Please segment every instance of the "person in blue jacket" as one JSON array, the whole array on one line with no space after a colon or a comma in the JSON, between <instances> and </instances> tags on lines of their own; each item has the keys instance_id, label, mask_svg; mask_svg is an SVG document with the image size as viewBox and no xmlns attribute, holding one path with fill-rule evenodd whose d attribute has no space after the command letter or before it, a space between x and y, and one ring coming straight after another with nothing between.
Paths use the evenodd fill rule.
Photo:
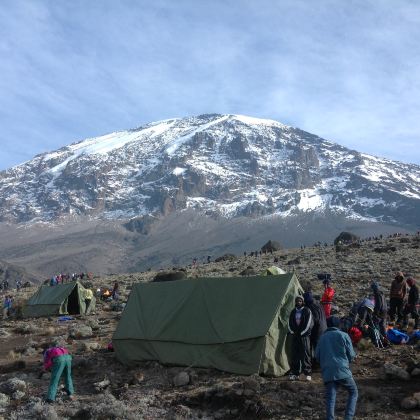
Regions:
<instances>
[{"instance_id":1,"label":"person in blue jacket","mask_svg":"<svg viewBox=\"0 0 420 420\"><path fill-rule=\"evenodd\" d=\"M350 369L350 364L356 356L349 335L343 332L339 329L340 321L338 317L333 316L327 319L327 330L320 338L316 350L316 358L320 363L323 381L325 386L326 406L327 420L334 420L334 415L337 390L340 386L344 388L348 391L348 397L345 412L344 420L352 420L355 414L358 395L358 390Z\"/></svg>"}]
</instances>

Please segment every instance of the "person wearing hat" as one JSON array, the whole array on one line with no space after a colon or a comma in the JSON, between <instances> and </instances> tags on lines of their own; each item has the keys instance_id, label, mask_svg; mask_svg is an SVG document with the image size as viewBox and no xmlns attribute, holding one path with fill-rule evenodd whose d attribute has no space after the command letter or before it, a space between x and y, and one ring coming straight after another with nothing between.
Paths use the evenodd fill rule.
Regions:
<instances>
[{"instance_id":1,"label":"person wearing hat","mask_svg":"<svg viewBox=\"0 0 420 420\"><path fill-rule=\"evenodd\" d=\"M289 317L288 328L290 334L292 338L291 351L291 368L289 378L291 380L297 380L302 372L306 375L306 380L310 381L312 372L310 334L314 324L312 314L309 308L304 305L304 298L298 295L295 299L295 307L291 312Z\"/></svg>"},{"instance_id":2,"label":"person wearing hat","mask_svg":"<svg viewBox=\"0 0 420 420\"><path fill-rule=\"evenodd\" d=\"M314 325L311 331L310 337L311 347L311 354L314 359L315 350L320 337L324 333L327 328L325 313L323 309L320 304L313 299L312 292L308 291L303 294L304 302L305 306L309 308L311 312L313 317Z\"/></svg>"},{"instance_id":3,"label":"person wearing hat","mask_svg":"<svg viewBox=\"0 0 420 420\"><path fill-rule=\"evenodd\" d=\"M414 279L411 277L409 277L406 282L410 288L409 290L407 302L404 309L403 316L403 325L405 329L408 324L408 314L414 319L414 330L418 329L419 323L419 315L417 307L419 303L419 291Z\"/></svg>"},{"instance_id":4,"label":"person wearing hat","mask_svg":"<svg viewBox=\"0 0 420 420\"><path fill-rule=\"evenodd\" d=\"M323 306L326 318L327 318L332 315L331 314L332 301L335 294L335 290L330 286L330 279L326 278L323 281L324 288L324 292L321 299L321 303Z\"/></svg>"},{"instance_id":5,"label":"person wearing hat","mask_svg":"<svg viewBox=\"0 0 420 420\"><path fill-rule=\"evenodd\" d=\"M393 323L396 319L399 324L403 318L403 312L404 302L407 292L407 286L402 272L397 272L395 277L391 284L390 293L390 304L389 313L390 319Z\"/></svg>"},{"instance_id":6,"label":"person wearing hat","mask_svg":"<svg viewBox=\"0 0 420 420\"><path fill-rule=\"evenodd\" d=\"M375 280L371 285L372 290L374 298L374 307L373 314L374 322L378 325L380 332L383 336L386 336L387 318L388 307L384 293L380 289L379 285Z\"/></svg>"},{"instance_id":7,"label":"person wearing hat","mask_svg":"<svg viewBox=\"0 0 420 420\"><path fill-rule=\"evenodd\" d=\"M326 416L327 420L331 420L335 418L335 406L337 390L340 386L344 388L348 391L348 397L346 406L344 419L349 420L353 419L356 409L358 394L358 390L350 369L350 364L354 359L356 355L353 348L349 335L339 330L340 321L338 317L332 316L327 321L328 330L321 336L317 346L315 355L320 364L323 382L325 387L326 407Z\"/></svg>"}]
</instances>

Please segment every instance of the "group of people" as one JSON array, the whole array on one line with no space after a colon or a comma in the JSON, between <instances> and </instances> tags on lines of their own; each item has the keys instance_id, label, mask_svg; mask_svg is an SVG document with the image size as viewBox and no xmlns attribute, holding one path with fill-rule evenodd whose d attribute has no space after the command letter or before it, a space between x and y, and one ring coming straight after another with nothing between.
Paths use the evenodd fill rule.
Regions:
<instances>
[{"instance_id":1,"label":"group of people","mask_svg":"<svg viewBox=\"0 0 420 420\"><path fill-rule=\"evenodd\" d=\"M50 286L54 286L60 284L64 284L65 282L72 281L82 280L86 278L91 279L93 274L89 273L85 273L81 272L83 273L72 273L71 276L68 272L67 274L62 273L55 275L53 275L49 281Z\"/></svg>"},{"instance_id":2,"label":"group of people","mask_svg":"<svg viewBox=\"0 0 420 420\"><path fill-rule=\"evenodd\" d=\"M355 356L353 346L362 336L369 337L377 347L382 347L386 339L389 323L396 322L395 327L407 328L409 315L413 319L415 331L419 326L419 316L418 312L419 300L418 288L414 279L409 276L406 281L403 272L397 272L391 284L389 298L389 310L384 293L377 282L372 282L370 288L371 292L368 297L354 304L348 317L340 318L331 314L333 297L335 292L330 284L331 278L327 276L323 279L324 291L320 303L315 301L311 291L307 290L303 295L295 297L295 306L289 317L288 327L291 338L291 367L289 375L290 380L297 380L302 373L309 382L312 378L312 365L317 362L320 364L322 375L326 390L326 399L327 419L334 418L334 410L337 387L341 386L347 389L348 395L345 418L350 420L354 415L357 401L358 391L349 366Z\"/></svg>"}]
</instances>

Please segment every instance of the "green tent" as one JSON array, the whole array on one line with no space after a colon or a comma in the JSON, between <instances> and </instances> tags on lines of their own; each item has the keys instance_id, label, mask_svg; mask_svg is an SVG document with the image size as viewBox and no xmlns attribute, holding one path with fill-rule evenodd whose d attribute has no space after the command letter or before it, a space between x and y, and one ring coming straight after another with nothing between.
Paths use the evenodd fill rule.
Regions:
<instances>
[{"instance_id":1,"label":"green tent","mask_svg":"<svg viewBox=\"0 0 420 420\"><path fill-rule=\"evenodd\" d=\"M286 344L288 317L294 305L294 299L302 290L294 273L279 276L236 278L210 278L190 279L160 283L140 283L134 285L128 301L113 337L113 343L117 358L122 362L129 365L140 361L155 360L165 364L216 368L220 370L241 374L250 374L281 375L290 370L286 354Z\"/></svg>"},{"instance_id":2,"label":"green tent","mask_svg":"<svg viewBox=\"0 0 420 420\"><path fill-rule=\"evenodd\" d=\"M275 275L281 275L286 274L286 271L285 271L280 268L276 266L270 266L261 273L262 276Z\"/></svg>"},{"instance_id":3,"label":"green tent","mask_svg":"<svg viewBox=\"0 0 420 420\"><path fill-rule=\"evenodd\" d=\"M70 314L70 315L83 314L89 314L95 307L96 301L93 295L88 306L85 299L87 291L79 281L52 286L46 285L42 285L32 297L28 301L22 314L26 317L33 317Z\"/></svg>"}]
</instances>

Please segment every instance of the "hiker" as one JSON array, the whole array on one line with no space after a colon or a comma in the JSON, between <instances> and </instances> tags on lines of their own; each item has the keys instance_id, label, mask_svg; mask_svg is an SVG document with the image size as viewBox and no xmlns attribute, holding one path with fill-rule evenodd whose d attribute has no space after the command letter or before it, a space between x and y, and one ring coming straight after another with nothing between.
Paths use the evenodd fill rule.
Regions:
<instances>
[{"instance_id":1,"label":"hiker","mask_svg":"<svg viewBox=\"0 0 420 420\"><path fill-rule=\"evenodd\" d=\"M335 290L330 286L330 278L326 277L323 281L324 288L324 292L321 299L321 303L323 306L326 318L327 318L332 315L331 314L332 301L335 294Z\"/></svg>"},{"instance_id":2,"label":"hiker","mask_svg":"<svg viewBox=\"0 0 420 420\"><path fill-rule=\"evenodd\" d=\"M93 298L93 291L90 289L85 289L84 295L85 305L85 313L88 313L91 302Z\"/></svg>"},{"instance_id":3,"label":"hiker","mask_svg":"<svg viewBox=\"0 0 420 420\"><path fill-rule=\"evenodd\" d=\"M115 282L111 295L112 299L114 300L118 300L119 296L119 286L118 282Z\"/></svg>"},{"instance_id":4,"label":"hiker","mask_svg":"<svg viewBox=\"0 0 420 420\"><path fill-rule=\"evenodd\" d=\"M295 299L295 307L291 312L289 317L288 328L292 338L291 357L291 368L289 378L291 380L297 380L302 371L306 377L306 380L310 381L312 372L310 335L314 324L313 321L313 317L310 309L304 305L304 298L298 295Z\"/></svg>"},{"instance_id":5,"label":"hiker","mask_svg":"<svg viewBox=\"0 0 420 420\"><path fill-rule=\"evenodd\" d=\"M19 291L22 287L22 284L20 280L17 280L16 283L16 291L19 292Z\"/></svg>"},{"instance_id":6,"label":"hiker","mask_svg":"<svg viewBox=\"0 0 420 420\"><path fill-rule=\"evenodd\" d=\"M406 282L409 287L410 287L408 295L408 299L403 312L403 327L406 328L408 324L408 315L411 315L414 321L414 330L417 330L419 325L419 315L417 307L419 303L419 291L414 279L409 277Z\"/></svg>"},{"instance_id":7,"label":"hiker","mask_svg":"<svg viewBox=\"0 0 420 420\"><path fill-rule=\"evenodd\" d=\"M313 296L311 291L306 291L303 296L305 306L309 308L312 314L314 323L310 336L311 348L311 355L314 359L315 351L316 347L320 337L325 331L327 328L326 319L324 311L320 304L318 302L314 301Z\"/></svg>"},{"instance_id":8,"label":"hiker","mask_svg":"<svg viewBox=\"0 0 420 420\"><path fill-rule=\"evenodd\" d=\"M374 307L373 314L374 322L378 325L380 333L384 336L386 336L387 318L387 312L388 312L386 299L384 293L381 291L378 283L374 281L371 285L371 288L373 292L374 298Z\"/></svg>"},{"instance_id":9,"label":"hiker","mask_svg":"<svg viewBox=\"0 0 420 420\"><path fill-rule=\"evenodd\" d=\"M3 319L7 319L9 315L10 316L12 308L12 296L6 295L4 300L3 309Z\"/></svg>"},{"instance_id":10,"label":"hiker","mask_svg":"<svg viewBox=\"0 0 420 420\"><path fill-rule=\"evenodd\" d=\"M320 339L316 351L316 357L320 364L325 389L326 405L326 416L327 420L334 420L335 407L337 388L344 387L348 393L348 397L345 412L344 420L352 420L355 414L358 395L358 391L357 386L353 378L349 365L356 356L349 336L345 333L339 330L340 321L338 317L332 316L327 321L328 330L323 334Z\"/></svg>"},{"instance_id":11,"label":"hiker","mask_svg":"<svg viewBox=\"0 0 420 420\"><path fill-rule=\"evenodd\" d=\"M402 272L397 272L395 277L391 284L390 293L390 301L389 316L391 321L394 322L397 318L397 324L401 322L403 318L403 314L404 300L406 296L407 292L407 288L405 279Z\"/></svg>"},{"instance_id":12,"label":"hiker","mask_svg":"<svg viewBox=\"0 0 420 420\"><path fill-rule=\"evenodd\" d=\"M57 391L61 376L64 376L65 388L67 394L70 400L73 400L74 389L71 374L71 368L72 358L67 349L59 346L54 346L44 351L44 359L43 372L41 372L40 376L45 372L52 368L51 377L46 400L47 402L51 403L55 401Z\"/></svg>"}]
</instances>

